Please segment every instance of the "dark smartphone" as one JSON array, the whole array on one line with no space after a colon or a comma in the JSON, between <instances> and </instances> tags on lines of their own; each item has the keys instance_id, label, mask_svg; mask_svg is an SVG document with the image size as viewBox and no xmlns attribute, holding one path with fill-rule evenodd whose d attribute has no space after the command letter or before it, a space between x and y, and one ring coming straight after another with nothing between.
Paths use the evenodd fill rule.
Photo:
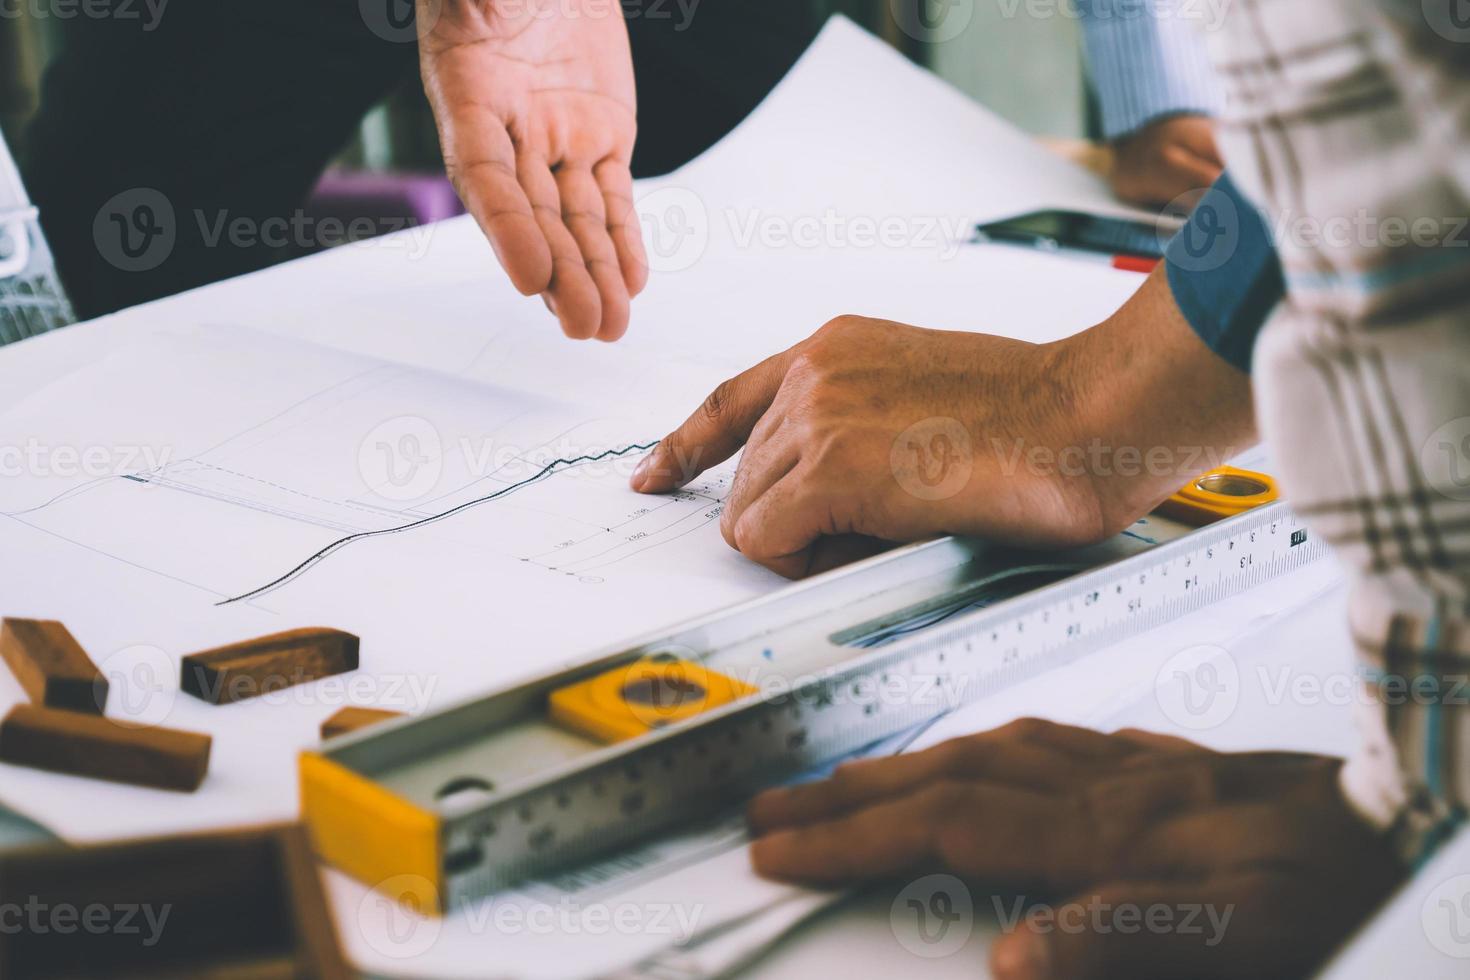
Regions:
<instances>
[{"instance_id":1,"label":"dark smartphone","mask_svg":"<svg viewBox=\"0 0 1470 980\"><path fill-rule=\"evenodd\" d=\"M1033 212L1019 217L977 226L976 241L1016 244L1052 251L1076 249L1116 256L1126 256L1150 259L1162 259L1170 231L1147 223L1078 212L1054 210Z\"/></svg>"}]
</instances>

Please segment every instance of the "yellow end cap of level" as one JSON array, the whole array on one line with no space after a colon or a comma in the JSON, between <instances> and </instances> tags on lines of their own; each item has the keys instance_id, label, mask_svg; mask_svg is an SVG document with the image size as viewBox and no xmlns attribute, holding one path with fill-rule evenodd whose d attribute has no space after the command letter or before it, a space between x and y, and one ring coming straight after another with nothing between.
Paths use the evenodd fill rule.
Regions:
<instances>
[{"instance_id":1,"label":"yellow end cap of level","mask_svg":"<svg viewBox=\"0 0 1470 980\"><path fill-rule=\"evenodd\" d=\"M302 816L318 855L327 862L411 910L427 915L440 915L442 887L438 816L391 792L367 778L315 752L303 752L299 760Z\"/></svg>"},{"instance_id":2,"label":"yellow end cap of level","mask_svg":"<svg viewBox=\"0 0 1470 980\"><path fill-rule=\"evenodd\" d=\"M1279 490L1275 479L1267 474L1227 466L1208 472L1193 480L1163 503L1156 511L1163 516L1196 526L1201 526L1242 513L1279 499Z\"/></svg>"},{"instance_id":3,"label":"yellow end cap of level","mask_svg":"<svg viewBox=\"0 0 1470 980\"><path fill-rule=\"evenodd\" d=\"M630 739L690 718L757 692L756 688L734 678L708 670L696 662L674 658L651 658L639 660L554 692L549 699L550 716L556 723L605 743Z\"/></svg>"}]
</instances>

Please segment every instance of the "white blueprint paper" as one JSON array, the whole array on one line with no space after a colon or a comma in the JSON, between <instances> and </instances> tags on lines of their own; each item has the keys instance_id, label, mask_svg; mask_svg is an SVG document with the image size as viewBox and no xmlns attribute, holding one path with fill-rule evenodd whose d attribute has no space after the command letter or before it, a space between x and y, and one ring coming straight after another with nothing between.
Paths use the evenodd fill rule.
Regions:
<instances>
[{"instance_id":1,"label":"white blueprint paper","mask_svg":"<svg viewBox=\"0 0 1470 980\"><path fill-rule=\"evenodd\" d=\"M538 302L514 293L470 220L459 219L232 280L0 351L0 446L28 453L23 474L0 478L0 614L62 619L115 679L110 713L213 734L211 774L189 797L0 766L0 801L78 842L288 819L297 813L295 753L315 744L319 723L345 703L420 711L574 661L594 648L775 589L782 583L728 550L716 528L728 467L674 498L641 498L625 488L638 449L678 424L714 384L847 312L1046 341L1074 333L1113 311L1140 280L1100 264L964 242L972 222L1047 206L1107 206L1105 189L845 21L834 21L790 77L737 133L679 173L638 187L654 272L626 340L614 346L565 342ZM309 624L339 627L363 636L361 670L242 705L214 708L177 694L177 657L219 643ZM384 953L374 942L392 923L357 914L364 898L355 883L333 881L349 948L363 966L384 974L486 976L486 948L505 943L505 965L530 963L565 936L522 931L513 945L451 916L423 960ZM745 915L758 887L724 888L719 873L650 883L665 904L713 891L705 906ZM596 943L603 959L632 961L667 944L667 937L638 931ZM0 710L22 698L14 679L0 671Z\"/></svg>"}]
</instances>

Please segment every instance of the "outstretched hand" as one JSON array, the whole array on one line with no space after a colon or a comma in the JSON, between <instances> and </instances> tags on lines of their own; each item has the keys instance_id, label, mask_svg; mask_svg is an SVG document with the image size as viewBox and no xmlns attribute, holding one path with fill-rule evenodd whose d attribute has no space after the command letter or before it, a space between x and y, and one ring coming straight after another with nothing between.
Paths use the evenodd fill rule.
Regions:
<instances>
[{"instance_id":1,"label":"outstretched hand","mask_svg":"<svg viewBox=\"0 0 1470 980\"><path fill-rule=\"evenodd\" d=\"M629 41L620 6L589 0L560 0L556 4L528 1L508 6L489 0L418 0L422 80L437 121L448 174L518 290L527 295L541 294L568 337L617 341L628 327L630 303L647 282L647 263L632 197L631 159L636 135L636 97Z\"/></svg>"}]
</instances>

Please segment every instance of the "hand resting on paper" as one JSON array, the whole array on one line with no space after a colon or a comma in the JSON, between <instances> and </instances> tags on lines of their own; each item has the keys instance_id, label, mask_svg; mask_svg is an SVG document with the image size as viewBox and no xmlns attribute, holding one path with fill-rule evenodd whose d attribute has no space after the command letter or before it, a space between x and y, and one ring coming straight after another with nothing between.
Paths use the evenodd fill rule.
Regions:
<instances>
[{"instance_id":1,"label":"hand resting on paper","mask_svg":"<svg viewBox=\"0 0 1470 980\"><path fill-rule=\"evenodd\" d=\"M901 875L946 871L967 880L1021 888L1037 904L1020 920L1001 921L1004 934L991 950L991 967L998 980L1211 977L1295 977L1308 975L1389 893L1404 873L1385 837L1369 828L1345 803L1338 785L1339 760L1286 753L1220 754L1182 740L1130 730L1110 735L1025 719L995 731L954 740L922 752L847 764L826 781L767 792L751 802L752 863L766 877L821 886L842 886Z\"/></svg>"},{"instance_id":2,"label":"hand resting on paper","mask_svg":"<svg viewBox=\"0 0 1470 980\"><path fill-rule=\"evenodd\" d=\"M1091 542L1122 530L1190 478L1218 464L1255 441L1248 378L1209 352L1182 318L1160 271L1111 319L1066 341L1041 345L981 334L936 331L855 316L836 318L807 340L720 385L684 424L660 442L631 479L635 491L669 492L745 448L720 522L726 541L753 560L791 578L824 570L890 543L961 533L1026 546L1066 546Z\"/></svg>"}]
</instances>

